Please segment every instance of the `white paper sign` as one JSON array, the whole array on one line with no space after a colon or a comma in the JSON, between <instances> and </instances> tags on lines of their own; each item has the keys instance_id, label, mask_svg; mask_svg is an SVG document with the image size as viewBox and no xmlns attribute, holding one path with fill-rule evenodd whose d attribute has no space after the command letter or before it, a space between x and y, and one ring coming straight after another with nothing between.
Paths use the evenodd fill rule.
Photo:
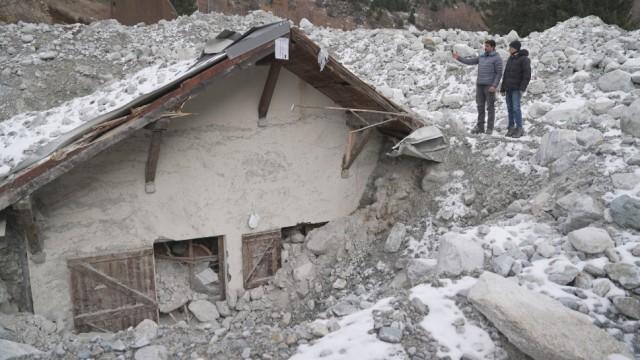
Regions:
<instances>
[{"instance_id":1,"label":"white paper sign","mask_svg":"<svg viewBox=\"0 0 640 360\"><path fill-rule=\"evenodd\" d=\"M275 40L275 58L279 60L289 60L289 38L283 37L284 38L279 38Z\"/></svg>"}]
</instances>

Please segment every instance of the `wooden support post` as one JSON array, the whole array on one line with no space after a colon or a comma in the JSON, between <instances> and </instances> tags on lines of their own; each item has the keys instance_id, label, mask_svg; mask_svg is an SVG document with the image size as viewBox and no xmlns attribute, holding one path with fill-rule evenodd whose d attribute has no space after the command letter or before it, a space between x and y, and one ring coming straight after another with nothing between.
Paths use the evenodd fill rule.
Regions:
<instances>
[{"instance_id":1,"label":"wooden support post","mask_svg":"<svg viewBox=\"0 0 640 360\"><path fill-rule=\"evenodd\" d=\"M145 193L155 193L155 180L161 144L162 133L168 129L169 119L162 118L146 127L152 131L150 145L145 170Z\"/></svg>"},{"instance_id":2,"label":"wooden support post","mask_svg":"<svg viewBox=\"0 0 640 360\"><path fill-rule=\"evenodd\" d=\"M266 117L277 82L277 81L282 65L278 60L274 60L271 64L267 78L264 87L260 101L258 109L258 114L260 119Z\"/></svg>"},{"instance_id":3,"label":"wooden support post","mask_svg":"<svg viewBox=\"0 0 640 360\"><path fill-rule=\"evenodd\" d=\"M16 213L16 219L20 230L23 234L27 241L30 254L36 254L42 252L43 248L42 240L38 231L35 215L33 207L32 199L30 196L20 200L12 206Z\"/></svg>"},{"instance_id":4,"label":"wooden support post","mask_svg":"<svg viewBox=\"0 0 640 360\"><path fill-rule=\"evenodd\" d=\"M370 138L373 132L373 128L369 128L363 131L359 131L361 130L349 132L349 135L347 143L347 147L344 155L342 165L343 175L344 177L345 171L349 169L357 157L361 152Z\"/></svg>"}]
</instances>

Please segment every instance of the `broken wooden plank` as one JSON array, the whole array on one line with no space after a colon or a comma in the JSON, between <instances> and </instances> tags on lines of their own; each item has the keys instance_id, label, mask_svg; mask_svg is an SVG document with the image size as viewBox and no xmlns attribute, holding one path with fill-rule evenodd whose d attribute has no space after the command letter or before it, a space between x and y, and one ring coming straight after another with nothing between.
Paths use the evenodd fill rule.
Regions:
<instances>
[{"instance_id":1,"label":"broken wooden plank","mask_svg":"<svg viewBox=\"0 0 640 360\"><path fill-rule=\"evenodd\" d=\"M282 66L281 62L277 61L273 61L270 66L268 74L261 97L258 109L259 119L266 117L275 89L279 75Z\"/></svg>"},{"instance_id":2,"label":"broken wooden plank","mask_svg":"<svg viewBox=\"0 0 640 360\"><path fill-rule=\"evenodd\" d=\"M157 305L155 300L140 292L125 285L109 275L103 273L88 263L82 262L70 262L67 266L93 279L98 282L108 286L113 289L131 297L145 304L156 306Z\"/></svg>"},{"instance_id":3,"label":"broken wooden plank","mask_svg":"<svg viewBox=\"0 0 640 360\"><path fill-rule=\"evenodd\" d=\"M349 132L349 136L347 144L347 149L343 157L342 170L348 170L351 166L357 157L362 151L369 140L374 130L370 128L363 131L353 131Z\"/></svg>"},{"instance_id":4,"label":"broken wooden plank","mask_svg":"<svg viewBox=\"0 0 640 360\"><path fill-rule=\"evenodd\" d=\"M169 119L162 118L146 127L152 130L152 131L147 160L145 167L145 192L149 194L155 192L155 180L160 151L162 136L163 132L168 129Z\"/></svg>"},{"instance_id":5,"label":"broken wooden plank","mask_svg":"<svg viewBox=\"0 0 640 360\"><path fill-rule=\"evenodd\" d=\"M30 254L35 254L40 253L43 249L42 239L39 233L34 211L32 198L29 196L20 200L13 205L13 208L16 213L16 219L20 230L24 235L27 241Z\"/></svg>"},{"instance_id":6,"label":"broken wooden plank","mask_svg":"<svg viewBox=\"0 0 640 360\"><path fill-rule=\"evenodd\" d=\"M93 321L102 321L111 319L115 317L119 317L127 314L133 311L148 310L155 310L155 308L143 303L139 303L137 304L129 305L116 308L112 309L108 309L87 313L81 314L74 316L74 321L78 322Z\"/></svg>"}]
</instances>

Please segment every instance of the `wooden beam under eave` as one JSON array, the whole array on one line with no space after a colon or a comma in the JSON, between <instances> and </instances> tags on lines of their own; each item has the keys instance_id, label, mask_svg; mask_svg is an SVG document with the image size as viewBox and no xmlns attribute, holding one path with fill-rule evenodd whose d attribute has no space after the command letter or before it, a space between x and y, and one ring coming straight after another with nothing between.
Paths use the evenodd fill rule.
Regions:
<instances>
[{"instance_id":1,"label":"wooden beam under eave","mask_svg":"<svg viewBox=\"0 0 640 360\"><path fill-rule=\"evenodd\" d=\"M19 229L24 235L27 241L29 252L32 254L42 253L43 247L42 239L39 233L36 221L32 198L30 196L17 201L12 207L16 214L16 218Z\"/></svg>"},{"instance_id":2,"label":"wooden beam under eave","mask_svg":"<svg viewBox=\"0 0 640 360\"><path fill-rule=\"evenodd\" d=\"M258 108L258 114L260 119L266 117L275 89L279 75L282 66L281 62L276 60L271 63L268 74L262 94Z\"/></svg>"},{"instance_id":3,"label":"wooden beam under eave","mask_svg":"<svg viewBox=\"0 0 640 360\"><path fill-rule=\"evenodd\" d=\"M157 121L146 127L152 131L147 161L145 167L145 193L155 193L155 180L160 151L163 132L168 129L169 119L165 118Z\"/></svg>"},{"instance_id":4,"label":"wooden beam under eave","mask_svg":"<svg viewBox=\"0 0 640 360\"><path fill-rule=\"evenodd\" d=\"M348 170L351 166L358 156L362 151L372 135L374 130L373 128L371 128L361 131L355 131L349 132L349 135L347 143L347 148L343 157L342 168L343 171Z\"/></svg>"}]
</instances>

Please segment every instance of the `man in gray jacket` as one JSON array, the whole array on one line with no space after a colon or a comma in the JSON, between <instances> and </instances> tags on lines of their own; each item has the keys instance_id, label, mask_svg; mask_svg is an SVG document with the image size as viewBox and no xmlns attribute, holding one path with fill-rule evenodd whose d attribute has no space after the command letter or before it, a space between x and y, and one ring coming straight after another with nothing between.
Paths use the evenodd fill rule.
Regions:
<instances>
[{"instance_id":1,"label":"man in gray jacket","mask_svg":"<svg viewBox=\"0 0 640 360\"><path fill-rule=\"evenodd\" d=\"M502 60L495 50L496 44L494 40L487 40L484 44L484 53L479 56L462 58L458 53L453 52L453 58L464 64L471 65L478 65L478 71L476 93L476 100L478 111L478 118L476 126L472 131L473 134L485 133L485 105L488 113L486 133L492 135L495 118L495 108L496 92L502 76L503 68Z\"/></svg>"}]
</instances>

